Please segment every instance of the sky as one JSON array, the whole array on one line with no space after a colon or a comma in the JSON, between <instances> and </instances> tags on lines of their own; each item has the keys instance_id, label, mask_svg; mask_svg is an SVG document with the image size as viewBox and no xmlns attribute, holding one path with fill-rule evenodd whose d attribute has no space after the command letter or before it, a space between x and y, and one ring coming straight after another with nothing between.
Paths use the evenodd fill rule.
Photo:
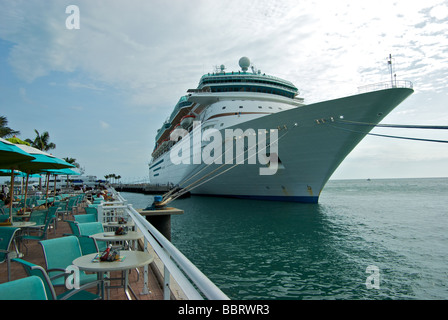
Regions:
<instances>
[{"instance_id":1,"label":"sky","mask_svg":"<svg viewBox=\"0 0 448 320\"><path fill-rule=\"evenodd\" d=\"M147 180L149 163L156 132L180 98L189 88L196 88L202 75L213 71L215 66L224 64L228 71L237 71L239 58L248 56L256 68L267 74L281 77L294 83L307 104L356 94L359 86L390 80L387 58L391 53L397 79L412 81L415 92L387 116L381 123L393 124L448 125L448 1L436 0L321 1L227 0L94 0L77 1L51 0L0 0L0 114L7 117L9 127L21 132L19 139L35 138L34 130L47 131L56 148L50 152L60 158L75 158L87 174L101 178L110 173L122 176L121 181L127 183ZM413 141L367 136L337 169L331 179L430 177L448 177L448 144ZM447 130L375 129L375 133L444 140L448 140ZM70 4L79 7L79 28L74 28L73 11L65 11Z\"/></svg>"}]
</instances>

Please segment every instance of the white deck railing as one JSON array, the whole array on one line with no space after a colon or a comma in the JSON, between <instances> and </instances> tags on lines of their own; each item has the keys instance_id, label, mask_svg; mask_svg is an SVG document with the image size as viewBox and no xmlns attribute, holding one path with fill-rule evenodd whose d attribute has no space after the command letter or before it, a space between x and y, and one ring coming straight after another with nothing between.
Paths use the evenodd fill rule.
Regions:
<instances>
[{"instance_id":1,"label":"white deck railing","mask_svg":"<svg viewBox=\"0 0 448 320\"><path fill-rule=\"evenodd\" d=\"M108 202L107 205L98 205L99 216L101 216L107 211L115 210L121 215L124 213L131 218L142 233L145 240L145 250L146 250L148 242L163 264L164 272L164 299L169 300L171 295L170 278L172 277L180 288L187 299L194 300L210 299L213 300L228 300L229 298L212 282L166 238L151 224L129 204L121 195L113 190L114 195L117 200L112 203ZM148 293L147 285L148 281L148 270L145 266L144 275L144 293Z\"/></svg>"},{"instance_id":2,"label":"white deck railing","mask_svg":"<svg viewBox=\"0 0 448 320\"><path fill-rule=\"evenodd\" d=\"M358 92L361 93L365 93L369 92L395 88L406 88L413 89L413 84L411 81L405 80L393 80L389 81L378 83L358 87Z\"/></svg>"}]
</instances>

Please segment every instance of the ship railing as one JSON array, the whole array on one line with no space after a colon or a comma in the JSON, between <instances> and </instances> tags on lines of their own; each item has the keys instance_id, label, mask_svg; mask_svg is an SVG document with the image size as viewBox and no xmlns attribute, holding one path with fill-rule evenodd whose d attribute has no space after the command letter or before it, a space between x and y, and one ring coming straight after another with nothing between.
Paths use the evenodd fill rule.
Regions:
<instances>
[{"instance_id":1,"label":"ship railing","mask_svg":"<svg viewBox=\"0 0 448 320\"><path fill-rule=\"evenodd\" d=\"M187 258L161 233L139 213L118 192L112 191L117 200L111 205L98 205L98 213L99 217L106 216L105 211L109 212L113 211L131 218L144 237L144 246L147 251L148 243L163 264L163 292L164 300L170 300L171 292L178 289L173 290L173 286L181 289L184 298L191 300L202 300L206 299L215 300L228 300L230 299ZM144 284L143 293L148 293L147 285L148 283L148 267L145 267L144 274ZM172 277L174 283L170 282Z\"/></svg>"},{"instance_id":2,"label":"ship railing","mask_svg":"<svg viewBox=\"0 0 448 320\"><path fill-rule=\"evenodd\" d=\"M399 88L406 88L413 89L413 84L411 81L405 80L393 80L395 81L390 81L377 83L358 87L358 92L360 93L364 93L382 90L388 89Z\"/></svg>"}]
</instances>

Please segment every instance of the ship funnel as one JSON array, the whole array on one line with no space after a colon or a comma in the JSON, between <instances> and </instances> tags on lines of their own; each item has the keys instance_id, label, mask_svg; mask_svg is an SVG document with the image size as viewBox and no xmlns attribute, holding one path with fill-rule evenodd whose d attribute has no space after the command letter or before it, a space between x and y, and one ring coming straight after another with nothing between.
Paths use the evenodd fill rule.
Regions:
<instances>
[{"instance_id":1,"label":"ship funnel","mask_svg":"<svg viewBox=\"0 0 448 320\"><path fill-rule=\"evenodd\" d=\"M241 57L243 58L240 58L239 62L239 66L240 66L243 72L246 72L250 66L250 59L246 57Z\"/></svg>"}]
</instances>

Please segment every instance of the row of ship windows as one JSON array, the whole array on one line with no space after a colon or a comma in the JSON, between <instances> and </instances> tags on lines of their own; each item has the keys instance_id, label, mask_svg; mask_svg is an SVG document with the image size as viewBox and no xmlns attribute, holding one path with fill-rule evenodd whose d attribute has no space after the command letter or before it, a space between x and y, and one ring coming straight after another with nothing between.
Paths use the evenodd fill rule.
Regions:
<instances>
[{"instance_id":1,"label":"row of ship windows","mask_svg":"<svg viewBox=\"0 0 448 320\"><path fill-rule=\"evenodd\" d=\"M245 108L243 106L239 106L240 110L241 109ZM258 106L259 110L260 109L264 108L262 106ZM226 109L226 106L223 106L222 108L223 110ZM268 109L273 109L273 107L269 106ZM282 108L280 107L278 107L278 110L282 110Z\"/></svg>"},{"instance_id":2,"label":"row of ship windows","mask_svg":"<svg viewBox=\"0 0 448 320\"><path fill-rule=\"evenodd\" d=\"M241 79L222 79L206 80L202 81L202 85L211 84L235 83L243 83L241 84L248 83L258 83L267 85L271 86L270 85L283 88L290 90L298 90L294 87L289 86L276 82L259 80L255 80L243 78Z\"/></svg>"},{"instance_id":3,"label":"row of ship windows","mask_svg":"<svg viewBox=\"0 0 448 320\"><path fill-rule=\"evenodd\" d=\"M283 96L290 98L294 98L295 94L288 92L286 92L280 89L263 88L247 87L237 88L239 87L233 88L234 87L225 88L227 87L219 88L212 87L211 90L213 92L254 92L265 93Z\"/></svg>"}]
</instances>

